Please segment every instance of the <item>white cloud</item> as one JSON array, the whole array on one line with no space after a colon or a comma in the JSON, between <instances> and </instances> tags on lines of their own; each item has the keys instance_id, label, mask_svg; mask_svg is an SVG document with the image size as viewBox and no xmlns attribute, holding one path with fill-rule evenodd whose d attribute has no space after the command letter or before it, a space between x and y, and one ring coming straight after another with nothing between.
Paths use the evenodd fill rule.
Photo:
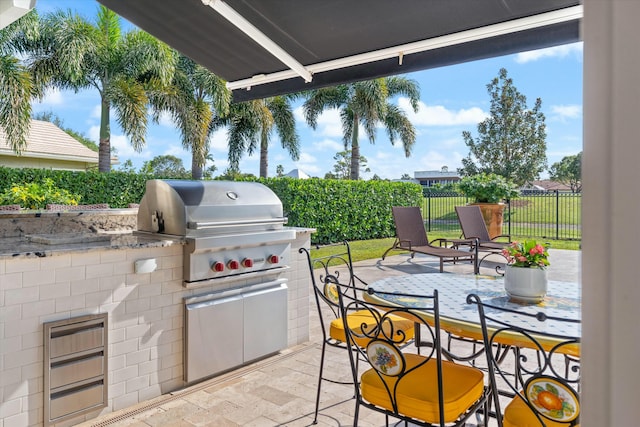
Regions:
<instances>
[{"instance_id":1,"label":"white cloud","mask_svg":"<svg viewBox=\"0 0 640 427\"><path fill-rule=\"evenodd\" d=\"M228 152L228 137L227 139L228 132L226 128L222 128L212 133L210 137L210 146L211 150L226 153Z\"/></svg>"},{"instance_id":2,"label":"white cloud","mask_svg":"<svg viewBox=\"0 0 640 427\"><path fill-rule=\"evenodd\" d=\"M326 170L321 169L318 164L317 158L310 154L306 152L302 152L300 155L300 159L295 164L296 167L311 176L316 176L323 177L325 172L331 169L331 167L325 168ZM285 173L287 173L291 170L285 170Z\"/></svg>"},{"instance_id":3,"label":"white cloud","mask_svg":"<svg viewBox=\"0 0 640 427\"><path fill-rule=\"evenodd\" d=\"M456 111L448 109L442 105L430 106L421 101L419 103L419 109L417 113L414 113L407 98L401 97L398 101L398 105L405 111L410 121L416 126L451 126L476 124L488 117L488 113L477 107L473 107L468 109L461 109Z\"/></svg>"},{"instance_id":4,"label":"white cloud","mask_svg":"<svg viewBox=\"0 0 640 427\"><path fill-rule=\"evenodd\" d=\"M44 107L62 105L65 101L63 96L60 90L55 88L47 89L42 99L38 102L34 103L34 106L39 106Z\"/></svg>"},{"instance_id":5,"label":"white cloud","mask_svg":"<svg viewBox=\"0 0 640 427\"><path fill-rule=\"evenodd\" d=\"M91 110L90 114L90 118L99 119L101 119L101 104L96 104Z\"/></svg>"},{"instance_id":6,"label":"white cloud","mask_svg":"<svg viewBox=\"0 0 640 427\"><path fill-rule=\"evenodd\" d=\"M515 61L520 64L535 61L544 58L548 58L552 57L563 58L573 54L577 54L582 55L583 47L583 42L568 44L564 45L520 53L516 55Z\"/></svg>"},{"instance_id":7,"label":"white cloud","mask_svg":"<svg viewBox=\"0 0 640 427\"><path fill-rule=\"evenodd\" d=\"M344 145L342 142L336 141L332 139L322 139L324 140L314 142L310 145L314 150L321 151L328 151L332 153L339 152L344 150Z\"/></svg>"},{"instance_id":8,"label":"white cloud","mask_svg":"<svg viewBox=\"0 0 640 427\"><path fill-rule=\"evenodd\" d=\"M554 115L559 116L560 119L569 118L579 118L582 113L582 106L573 104L574 105L557 105L551 106L551 111Z\"/></svg>"},{"instance_id":9,"label":"white cloud","mask_svg":"<svg viewBox=\"0 0 640 427\"><path fill-rule=\"evenodd\" d=\"M172 115L167 112L162 112L159 117L159 122L158 120L159 125L167 127L173 128L177 127L171 116Z\"/></svg>"},{"instance_id":10,"label":"white cloud","mask_svg":"<svg viewBox=\"0 0 640 427\"><path fill-rule=\"evenodd\" d=\"M144 160L151 159L154 155L147 144L140 153L134 150L127 137L123 135L117 135L112 133L110 136L110 141L111 147L116 149L115 155L122 161L129 158L146 159ZM89 139L95 141L99 141L100 126L92 126L89 128L88 135Z\"/></svg>"},{"instance_id":11,"label":"white cloud","mask_svg":"<svg viewBox=\"0 0 640 427\"><path fill-rule=\"evenodd\" d=\"M339 111L338 109L330 109L322 112L317 119L316 134L328 137L341 137L343 134L340 120ZM302 107L301 106L293 110L297 122L302 123L306 123L303 113Z\"/></svg>"}]
</instances>

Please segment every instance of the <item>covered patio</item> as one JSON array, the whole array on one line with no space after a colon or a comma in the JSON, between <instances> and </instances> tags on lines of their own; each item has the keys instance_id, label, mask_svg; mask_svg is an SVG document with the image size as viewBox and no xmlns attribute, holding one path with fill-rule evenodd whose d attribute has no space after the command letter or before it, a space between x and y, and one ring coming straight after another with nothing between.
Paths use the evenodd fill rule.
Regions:
<instances>
[{"instance_id":1,"label":"covered patio","mask_svg":"<svg viewBox=\"0 0 640 427\"><path fill-rule=\"evenodd\" d=\"M192 386L90 421L80 425L84 427L128 426L142 427L179 426L303 426L312 426L322 337L314 302L311 302L309 342L289 349L277 355L246 366ZM432 257L418 255L412 260L405 254L389 256L383 261L376 259L355 263L356 274L370 283L384 277L438 272L438 261ZM352 425L354 406L352 386L323 382L318 426L331 426ZM549 280L578 282L581 265L581 253L577 251L551 249L550 254L552 263L549 269ZM340 377L347 378L350 374L346 352L336 349L327 351L326 367ZM384 426L384 418L381 414L362 409L359 426ZM472 274L472 266L468 264L455 264L446 268L448 272ZM495 274L489 263L482 267L481 274Z\"/></svg>"},{"instance_id":2,"label":"covered patio","mask_svg":"<svg viewBox=\"0 0 640 427\"><path fill-rule=\"evenodd\" d=\"M637 420L635 391L640 380L640 372L627 369L635 365L640 355L640 343L628 338L637 336L635 315L640 289L637 285L637 248L640 232L634 225L640 214L640 206L635 197L640 176L637 160L640 156L640 145L636 144L638 115L640 110L640 86L637 82L640 66L640 51L636 46L640 33L637 22L640 11L640 2L633 0L593 0L573 1L553 0L549 1L483 1L504 6L512 13L524 5L540 5L543 10L582 6L582 19L576 18L578 37L584 41L584 64L583 243L584 265L582 269L583 317L583 426L588 427L607 425L636 425ZM229 30L229 24L214 27L215 21L204 21L202 25L192 24L174 28L175 20L167 21L163 16L170 12L175 19L185 19L183 11L166 12L169 1L163 2L163 6L147 1L123 2L116 0L100 0L151 33L153 24L160 27L166 41L180 41L182 48L194 47L190 54L211 52L212 56L219 55L218 62L241 62L247 65L256 64L243 52L236 51L221 56L198 40L203 36L216 39ZM256 98L303 88L319 87L302 83L311 80L301 68L297 73L297 87L282 87L283 80L274 81L271 91L256 90L255 84L269 74L292 70L246 36L241 36L251 49L275 62L276 67L254 68L246 76L225 75L208 63L203 64L229 81L239 78L241 83L236 91ZM406 2L412 6L389 9L381 15L374 14L368 6L366 11L356 10L347 23L351 25L367 15L373 23L372 29L380 34L370 40L383 40L396 29L409 27L402 16L410 15L418 5L429 6L439 2ZM367 62L353 67L352 79L365 79L383 75ZM410 71L402 66L406 59L400 51L381 62L397 64L386 73L400 73ZM461 11L468 2L445 2L444 17ZM399 17L394 27L377 26L377 17L386 15ZM565 36L550 43L511 48L530 49L570 42ZM430 51L442 54L445 59L455 54L456 46ZM332 81L323 81L325 85L337 83L346 70L335 70ZM545 40L544 35L550 28L540 27L532 40ZM297 43L297 38L276 29L279 38ZM287 9L281 2L265 2L273 5L277 14ZM186 5L195 6L200 1L191 0L174 6L184 10ZM477 46L492 45L491 38L474 42ZM317 19L315 13L307 13L309 23ZM334 13L322 28L343 13ZM506 51L494 50L484 55L500 55ZM353 39L368 39L361 33L354 33ZM303 2L317 7L329 2ZM517 39L517 33L502 36L507 39ZM299 24L299 31L306 33L309 27ZM344 44L333 42L330 46L336 50ZM450 28L441 35L464 30ZM228 2L250 6L252 2ZM134 11L141 19L132 19ZM205 1L209 5L223 2Z\"/></svg>"}]
</instances>

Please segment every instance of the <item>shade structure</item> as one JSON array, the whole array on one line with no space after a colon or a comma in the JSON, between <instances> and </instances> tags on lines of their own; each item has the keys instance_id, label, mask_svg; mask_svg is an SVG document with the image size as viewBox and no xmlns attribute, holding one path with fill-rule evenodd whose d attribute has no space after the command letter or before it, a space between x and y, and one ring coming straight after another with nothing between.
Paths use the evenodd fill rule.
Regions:
<instances>
[{"instance_id":1,"label":"shade structure","mask_svg":"<svg viewBox=\"0 0 640 427\"><path fill-rule=\"evenodd\" d=\"M227 81L236 102L431 68L580 41L581 0L370 0L364 1L318 0L97 0L140 28L157 37Z\"/></svg>"}]
</instances>

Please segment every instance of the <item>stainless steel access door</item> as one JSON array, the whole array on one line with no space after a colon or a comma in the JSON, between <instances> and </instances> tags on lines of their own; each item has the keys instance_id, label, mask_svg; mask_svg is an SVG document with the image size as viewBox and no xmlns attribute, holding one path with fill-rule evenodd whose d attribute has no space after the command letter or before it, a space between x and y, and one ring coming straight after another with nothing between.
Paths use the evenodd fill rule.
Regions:
<instances>
[{"instance_id":1,"label":"stainless steel access door","mask_svg":"<svg viewBox=\"0 0 640 427\"><path fill-rule=\"evenodd\" d=\"M287 344L287 292L286 279L278 279L270 282L185 298L185 381L191 382L205 378L230 369L285 348Z\"/></svg>"}]
</instances>

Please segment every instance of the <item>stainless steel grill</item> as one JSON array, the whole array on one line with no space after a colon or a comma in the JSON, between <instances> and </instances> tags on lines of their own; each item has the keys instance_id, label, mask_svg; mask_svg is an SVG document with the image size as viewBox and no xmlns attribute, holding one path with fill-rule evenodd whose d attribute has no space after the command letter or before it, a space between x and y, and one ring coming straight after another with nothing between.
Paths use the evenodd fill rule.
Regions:
<instances>
[{"instance_id":1,"label":"stainless steel grill","mask_svg":"<svg viewBox=\"0 0 640 427\"><path fill-rule=\"evenodd\" d=\"M249 182L150 180L146 186L146 191L138 209L138 231L176 236L186 238L184 254L184 280L187 287L204 285L203 281L224 279L228 281L288 269L289 245L296 233L283 227L286 222L280 200L269 188L261 184Z\"/></svg>"},{"instance_id":2,"label":"stainless steel grill","mask_svg":"<svg viewBox=\"0 0 640 427\"><path fill-rule=\"evenodd\" d=\"M138 210L138 232L169 235L184 238L184 286L189 288L208 287L206 293L185 297L185 381L194 382L275 352L286 347L288 330L288 296L287 279L280 274L289 269L291 243L295 238L295 231L284 227L286 220L280 200L270 189L259 183L213 181L149 180Z\"/></svg>"}]
</instances>

